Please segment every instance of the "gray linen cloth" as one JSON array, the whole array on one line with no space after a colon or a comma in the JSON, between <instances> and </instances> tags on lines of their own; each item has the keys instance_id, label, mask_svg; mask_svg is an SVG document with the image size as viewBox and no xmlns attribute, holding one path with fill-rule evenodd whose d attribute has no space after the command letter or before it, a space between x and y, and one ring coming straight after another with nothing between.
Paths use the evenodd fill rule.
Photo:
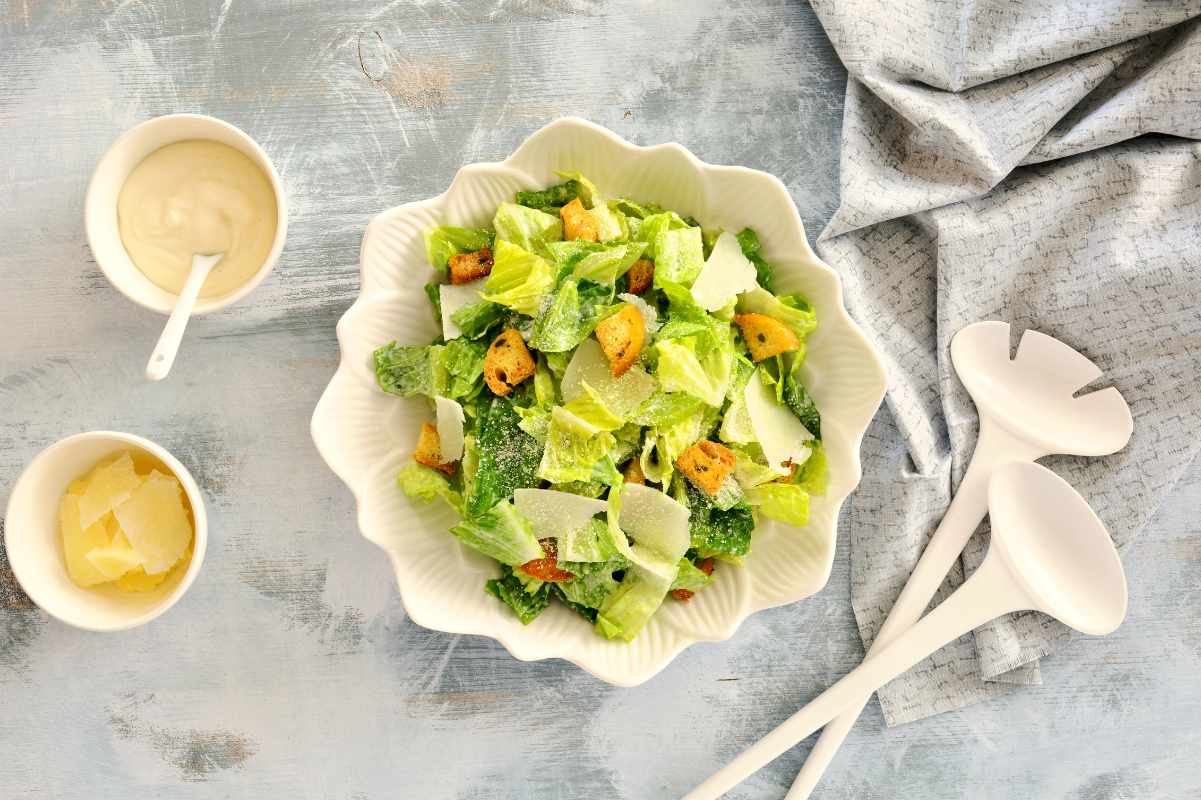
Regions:
<instances>
[{"instance_id":1,"label":"gray linen cloth","mask_svg":"<svg viewBox=\"0 0 1201 800\"><path fill-rule=\"evenodd\" d=\"M1128 401L1135 417L1134 436L1125 451L1102 459L1046 459L1091 502L1121 547L1132 541L1199 449L1201 420L1201 143L1201 91L1201 3L1100 0L815 0L814 6L848 72L841 161L841 206L819 239L818 252L844 276L848 307L883 355L890 379L886 405L864 440L864 481L849 506L853 607L865 644L870 644L946 506L971 454L976 433L975 409L948 362L949 339L959 328L978 320L1001 319L1013 325L1015 338L1028 327L1056 336L1095 360ZM1053 651L1067 630L1042 614L1028 613L1006 617L955 642L878 692L886 723L892 725L960 707L1022 684L1040 683L1039 658ZM969 575L987 548L987 528L977 532L961 561ZM964 579L959 568L940 592L939 599Z\"/></svg>"}]
</instances>

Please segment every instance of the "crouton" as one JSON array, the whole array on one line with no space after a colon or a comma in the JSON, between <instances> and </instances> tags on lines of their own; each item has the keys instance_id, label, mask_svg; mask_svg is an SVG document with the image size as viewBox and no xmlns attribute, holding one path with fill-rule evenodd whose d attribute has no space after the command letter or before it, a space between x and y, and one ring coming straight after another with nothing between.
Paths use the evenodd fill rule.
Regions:
<instances>
[{"instance_id":1,"label":"crouton","mask_svg":"<svg viewBox=\"0 0 1201 800\"><path fill-rule=\"evenodd\" d=\"M647 259L639 259L633 263L626 274L629 292L636 295L642 295L652 286L654 269L654 262Z\"/></svg>"},{"instance_id":2,"label":"crouton","mask_svg":"<svg viewBox=\"0 0 1201 800\"><path fill-rule=\"evenodd\" d=\"M487 352L484 365L484 376L486 384L493 393L499 396L508 396L514 387L535 374L536 364L520 334L512 328L505 330L494 339Z\"/></svg>"},{"instance_id":3,"label":"crouton","mask_svg":"<svg viewBox=\"0 0 1201 800\"><path fill-rule=\"evenodd\" d=\"M418 463L452 476L456 470L454 462L444 463L441 452L439 435L435 426L425 421L422 426L413 459Z\"/></svg>"},{"instance_id":4,"label":"crouton","mask_svg":"<svg viewBox=\"0 0 1201 800\"><path fill-rule=\"evenodd\" d=\"M775 355L800 349L801 342L793 331L779 320L764 314L751 313L736 315L733 320L740 329L754 362L758 362Z\"/></svg>"},{"instance_id":5,"label":"crouton","mask_svg":"<svg viewBox=\"0 0 1201 800\"><path fill-rule=\"evenodd\" d=\"M676 459L675 466L696 486L712 496L716 496L720 488L735 467L735 456L733 452L721 444L707 440L701 440L687 449Z\"/></svg>"},{"instance_id":6,"label":"crouton","mask_svg":"<svg viewBox=\"0 0 1201 800\"><path fill-rule=\"evenodd\" d=\"M695 594L695 590L681 589L671 590L672 597L681 602L688 602ZM714 567L714 558L707 558L699 561L695 562L695 566L707 575L712 575Z\"/></svg>"},{"instance_id":7,"label":"crouton","mask_svg":"<svg viewBox=\"0 0 1201 800\"><path fill-rule=\"evenodd\" d=\"M615 377L619 377L626 373L640 355L645 339L645 323L637 308L628 303L623 305L622 309L599 323L595 332L602 349L610 364L611 374Z\"/></svg>"},{"instance_id":8,"label":"crouton","mask_svg":"<svg viewBox=\"0 0 1201 800\"><path fill-rule=\"evenodd\" d=\"M560 215L564 225L564 240L598 241L599 231L594 215L586 209L577 197L560 209Z\"/></svg>"},{"instance_id":9,"label":"crouton","mask_svg":"<svg viewBox=\"0 0 1201 800\"><path fill-rule=\"evenodd\" d=\"M489 248L483 248L477 251L462 253L451 256L448 261L451 283L457 285L467 283L490 274L493 264L493 258Z\"/></svg>"},{"instance_id":10,"label":"crouton","mask_svg":"<svg viewBox=\"0 0 1201 800\"><path fill-rule=\"evenodd\" d=\"M623 474L625 483L645 485L646 479L638 458L634 457L628 463L624 469Z\"/></svg>"},{"instance_id":11,"label":"crouton","mask_svg":"<svg viewBox=\"0 0 1201 800\"><path fill-rule=\"evenodd\" d=\"M577 576L571 573L558 568L556 539L548 538L539 541L545 557L523 563L518 568L528 576L546 582L560 582L570 580Z\"/></svg>"}]
</instances>

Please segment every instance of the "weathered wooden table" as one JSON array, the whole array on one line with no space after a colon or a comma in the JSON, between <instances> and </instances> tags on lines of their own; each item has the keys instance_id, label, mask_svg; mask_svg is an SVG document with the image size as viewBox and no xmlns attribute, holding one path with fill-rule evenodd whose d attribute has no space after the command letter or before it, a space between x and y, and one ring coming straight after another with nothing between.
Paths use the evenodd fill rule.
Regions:
<instances>
[{"instance_id":1,"label":"weathered wooden table","mask_svg":"<svg viewBox=\"0 0 1201 800\"><path fill-rule=\"evenodd\" d=\"M391 798L396 797L668 798L688 788L854 665L863 654L849 607L845 538L828 588L801 604L756 615L727 643L695 646L652 682L635 690L612 689L564 662L519 663L490 640L424 631L406 620L383 555L356 533L351 496L320 461L308 437L308 415L338 360L333 326L358 291L357 250L364 225L380 209L440 192L462 163L503 158L527 134L558 114L579 113L643 144L678 139L706 160L762 168L784 179L815 236L836 205L838 136L845 76L810 9L797 2L502 0L494 3L132 0L0 0L0 484L7 488L28 458L61 435L101 427L141 433L166 445L192 468L209 498L212 536L202 576L178 606L158 622L125 634L89 635L53 622L27 603L0 556L0 798L185 797ZM818 792L822 798L1195 798L1201 795L1201 568L1201 471L1193 470L1128 556L1132 601L1127 625L1107 640L1076 641L1045 663L1046 686L888 731L873 704ZM248 301L193 324L172 378L150 385L140 375L163 318L134 307L109 286L92 261L82 233L83 193L92 165L121 130L150 116L185 110L212 113L247 129L275 158L291 202L290 238L279 268ZM789 754L738 789L737 797L781 797L808 747Z\"/></svg>"}]
</instances>

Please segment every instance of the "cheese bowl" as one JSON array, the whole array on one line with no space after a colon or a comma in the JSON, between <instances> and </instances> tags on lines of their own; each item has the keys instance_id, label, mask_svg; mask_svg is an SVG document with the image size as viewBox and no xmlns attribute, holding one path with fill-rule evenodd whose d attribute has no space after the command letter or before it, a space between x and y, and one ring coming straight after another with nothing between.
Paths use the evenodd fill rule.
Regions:
<instances>
[{"instance_id":1,"label":"cheese bowl","mask_svg":"<svg viewBox=\"0 0 1201 800\"><path fill-rule=\"evenodd\" d=\"M804 599L824 587L831 571L839 510L860 479L859 449L863 434L883 398L886 378L879 358L844 308L840 277L812 253L795 206L781 181L761 171L703 163L678 143L638 147L605 129L578 118L563 118L537 131L503 162L474 164L460 168L447 192L433 198L401 205L381 213L368 225L361 247L361 295L336 325L342 360L313 413L312 434L320 454L356 497L358 529L390 557L405 610L414 622L430 629L494 637L520 660L562 658L613 684L632 687L650 679L691 643L728 639L752 612ZM708 227L736 231L752 226L759 235L765 257L775 266L777 293L803 293L816 309L819 325L809 339L801 376L819 408L831 482L824 496L812 498L810 524L800 529L761 519L742 567L718 570L714 584L687 604L666 602L633 642L607 641L567 608L555 603L527 627L482 588L496 574L495 563L465 547L446 531L459 520L449 506L409 501L397 486L396 475L412 455L420 423L430 417L425 401L385 395L376 385L372 365L373 349L394 340L404 344L428 344L439 332L422 287L435 276L426 259L423 232L440 224L487 227L497 206L520 190L543 188L558 181L555 170L579 171L594 181L600 193L654 203L695 217Z\"/></svg>"}]
</instances>

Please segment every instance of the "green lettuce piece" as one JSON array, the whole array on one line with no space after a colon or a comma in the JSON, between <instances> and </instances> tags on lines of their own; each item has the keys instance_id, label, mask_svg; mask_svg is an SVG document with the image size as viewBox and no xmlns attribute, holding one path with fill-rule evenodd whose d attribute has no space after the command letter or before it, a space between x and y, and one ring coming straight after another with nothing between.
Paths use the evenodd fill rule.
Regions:
<instances>
[{"instance_id":1,"label":"green lettuce piece","mask_svg":"<svg viewBox=\"0 0 1201 800\"><path fill-rule=\"evenodd\" d=\"M482 299L463 306L452 313L451 318L461 331L461 337L473 340L480 339L495 325L503 321L508 313L504 307L488 300Z\"/></svg>"},{"instance_id":2,"label":"green lettuce piece","mask_svg":"<svg viewBox=\"0 0 1201 800\"><path fill-rule=\"evenodd\" d=\"M582 188L579 182L575 180L569 180L564 183L552 186L542 190L534 191L517 191L514 201L519 205L537 209L549 213L558 213L558 209L574 200L581 194Z\"/></svg>"},{"instance_id":3,"label":"green lettuce piece","mask_svg":"<svg viewBox=\"0 0 1201 800\"><path fill-rule=\"evenodd\" d=\"M636 423L627 423L613 432L616 442L608 454L614 464L623 464L638 453L642 440L642 427Z\"/></svg>"},{"instance_id":4,"label":"green lettuce piece","mask_svg":"<svg viewBox=\"0 0 1201 800\"><path fill-rule=\"evenodd\" d=\"M575 578L560 584L564 597L569 601L588 608L596 609L601 607L605 601L619 585L613 574L617 571L627 569L629 565L628 561L615 552L611 558L594 562L574 562L559 560L558 567L573 574Z\"/></svg>"},{"instance_id":5,"label":"green lettuce piece","mask_svg":"<svg viewBox=\"0 0 1201 800\"><path fill-rule=\"evenodd\" d=\"M495 251L493 268L484 285L485 292L484 299L505 306L528 316L535 316L538 312L544 299L553 287L553 269L546 260L519 246L506 241L499 241Z\"/></svg>"},{"instance_id":6,"label":"green lettuce piece","mask_svg":"<svg viewBox=\"0 0 1201 800\"><path fill-rule=\"evenodd\" d=\"M547 356L540 353L533 382L536 402L539 406L548 409L558 402L557 381L549 366Z\"/></svg>"},{"instance_id":7,"label":"green lettuce piece","mask_svg":"<svg viewBox=\"0 0 1201 800\"><path fill-rule=\"evenodd\" d=\"M702 407L702 401L684 392L671 392L657 391L633 412L631 420L640 425L658 427L667 427L693 415Z\"/></svg>"},{"instance_id":8,"label":"green lettuce piece","mask_svg":"<svg viewBox=\"0 0 1201 800\"><path fill-rule=\"evenodd\" d=\"M658 289L665 280L687 287L698 277L704 265L703 246L700 228L668 228L657 232L655 244L655 259L654 286Z\"/></svg>"},{"instance_id":9,"label":"green lettuce piece","mask_svg":"<svg viewBox=\"0 0 1201 800\"><path fill-rule=\"evenodd\" d=\"M712 580L712 576L707 574L695 566L691 560L685 558L680 560L679 569L676 578L670 586L670 591L679 590L698 591L708 585Z\"/></svg>"},{"instance_id":10,"label":"green lettuce piece","mask_svg":"<svg viewBox=\"0 0 1201 800\"><path fill-rule=\"evenodd\" d=\"M547 353L566 352L574 349L591 334L600 320L608 311L613 299L613 287L571 277L563 281L554 295L552 302L535 320L530 346L535 349Z\"/></svg>"},{"instance_id":11,"label":"green lettuce piece","mask_svg":"<svg viewBox=\"0 0 1201 800\"><path fill-rule=\"evenodd\" d=\"M400 470L397 477L398 484L405 495L413 499L429 502L440 497L461 513L463 508L462 494L453 488L448 477L438 471L416 463L410 463Z\"/></svg>"},{"instance_id":12,"label":"green lettuce piece","mask_svg":"<svg viewBox=\"0 0 1201 800\"><path fill-rule=\"evenodd\" d=\"M607 432L614 431L622 427L623 421L609 409L590 385L585 380L581 385L582 391L578 396L564 406L564 409L588 425L594 430Z\"/></svg>"},{"instance_id":13,"label":"green lettuce piece","mask_svg":"<svg viewBox=\"0 0 1201 800\"><path fill-rule=\"evenodd\" d=\"M654 213L646 213L641 217L636 217L639 221L635 234L630 238L647 243L647 248L643 256L652 259L658 259L657 246L660 234L668 230L686 229L688 226L678 214L668 211L654 210ZM627 208L632 205L626 201L625 205L619 202L618 208ZM643 209L644 213L652 209Z\"/></svg>"},{"instance_id":14,"label":"green lettuce piece","mask_svg":"<svg viewBox=\"0 0 1201 800\"><path fill-rule=\"evenodd\" d=\"M619 557L619 555L606 522L595 518L583 527L559 536L558 541L558 557L560 562L604 562ZM580 570L560 563L560 568L580 575Z\"/></svg>"},{"instance_id":15,"label":"green lettuce piece","mask_svg":"<svg viewBox=\"0 0 1201 800\"><path fill-rule=\"evenodd\" d=\"M595 465L603 459L607 460L607 453L615 443L613 434L578 416L567 408L560 406L553 409L545 448L536 476L553 483L564 483L574 481L589 481L593 479Z\"/></svg>"},{"instance_id":16,"label":"green lettuce piece","mask_svg":"<svg viewBox=\"0 0 1201 800\"><path fill-rule=\"evenodd\" d=\"M712 497L712 502L715 508L725 511L729 510L746 501L746 497L741 486L734 476L728 476L720 487L716 495Z\"/></svg>"},{"instance_id":17,"label":"green lettuce piece","mask_svg":"<svg viewBox=\"0 0 1201 800\"><path fill-rule=\"evenodd\" d=\"M545 445L549 432L551 417L551 409L536 405L527 407L515 406L514 409L521 418L518 427L540 443Z\"/></svg>"},{"instance_id":18,"label":"green lettuce piece","mask_svg":"<svg viewBox=\"0 0 1201 800\"><path fill-rule=\"evenodd\" d=\"M446 397L453 399L471 398L480 392L483 385L483 367L487 349L483 343L470 341L462 338L456 338L445 345L441 355L442 364L447 376Z\"/></svg>"},{"instance_id":19,"label":"green lettuce piece","mask_svg":"<svg viewBox=\"0 0 1201 800\"><path fill-rule=\"evenodd\" d=\"M747 502L756 507L762 515L799 527L807 526L809 519L809 494L797 484L769 482L748 489L746 493Z\"/></svg>"},{"instance_id":20,"label":"green lettuce piece","mask_svg":"<svg viewBox=\"0 0 1201 800\"><path fill-rule=\"evenodd\" d=\"M377 384L385 392L403 397L422 395L430 397L445 395L448 380L442 354L444 348L440 345L418 346L402 346L392 342L374 351L373 358Z\"/></svg>"},{"instance_id":21,"label":"green lettuce piece","mask_svg":"<svg viewBox=\"0 0 1201 800\"><path fill-rule=\"evenodd\" d=\"M791 328L803 343L807 335L817 328L817 320L816 313L810 304L800 295L787 295L776 297L761 287L739 295L737 307L740 313L760 313L773 317Z\"/></svg>"},{"instance_id":22,"label":"green lettuce piece","mask_svg":"<svg viewBox=\"0 0 1201 800\"><path fill-rule=\"evenodd\" d=\"M501 500L484 513L466 518L457 525L451 528L450 532L466 544L487 556L507 565L515 566L544 556L541 545L535 537L531 525L508 500Z\"/></svg>"},{"instance_id":23,"label":"green lettuce piece","mask_svg":"<svg viewBox=\"0 0 1201 800\"><path fill-rule=\"evenodd\" d=\"M634 639L662 603L666 593L665 587L656 580L644 576L639 570L632 569L627 571L622 581L605 600L598 611L595 630L607 639L621 639L628 642Z\"/></svg>"},{"instance_id":24,"label":"green lettuce piece","mask_svg":"<svg viewBox=\"0 0 1201 800\"><path fill-rule=\"evenodd\" d=\"M691 511L689 519L691 544L701 558L713 556L745 556L749 551L751 538L754 528L754 519L750 506L743 502L727 510L717 508L707 494L683 480L687 503Z\"/></svg>"},{"instance_id":25,"label":"green lettuce piece","mask_svg":"<svg viewBox=\"0 0 1201 800\"><path fill-rule=\"evenodd\" d=\"M761 450L756 446L733 446L732 449L736 457L734 476L745 491L751 487L783 477L779 471L773 469L764 463Z\"/></svg>"},{"instance_id":26,"label":"green lettuce piece","mask_svg":"<svg viewBox=\"0 0 1201 800\"><path fill-rule=\"evenodd\" d=\"M810 456L802 465L797 474L795 484L811 495L824 495L828 487L829 477L828 465L823 444L819 441L815 441L810 444L812 452Z\"/></svg>"},{"instance_id":27,"label":"green lettuce piece","mask_svg":"<svg viewBox=\"0 0 1201 800\"><path fill-rule=\"evenodd\" d=\"M647 479L666 486L670 484L676 459L692 444L702 437L702 428L705 418L705 409L703 404L690 414L670 424L659 426L648 431L640 459L640 465Z\"/></svg>"},{"instance_id":28,"label":"green lettuce piece","mask_svg":"<svg viewBox=\"0 0 1201 800\"><path fill-rule=\"evenodd\" d=\"M593 498L600 498L607 490L610 484L595 480L589 480L587 481L572 481L552 484L550 487L556 490Z\"/></svg>"},{"instance_id":29,"label":"green lettuce piece","mask_svg":"<svg viewBox=\"0 0 1201 800\"><path fill-rule=\"evenodd\" d=\"M433 315L435 321L440 327L442 318L441 303L441 295L440 290L441 284L437 283L427 283L424 287L425 293L432 307Z\"/></svg>"},{"instance_id":30,"label":"green lettuce piece","mask_svg":"<svg viewBox=\"0 0 1201 800\"><path fill-rule=\"evenodd\" d=\"M784 374L782 400L793 412L816 439L821 440L821 417L816 405L797 375L797 368L800 363L800 359L793 359L791 367L785 369Z\"/></svg>"},{"instance_id":31,"label":"green lettuce piece","mask_svg":"<svg viewBox=\"0 0 1201 800\"><path fill-rule=\"evenodd\" d=\"M570 609L578 614L591 624L595 623L597 616L597 610L574 602L568 599L561 588L559 583L553 583L551 591L552 595L557 596L562 603Z\"/></svg>"},{"instance_id":32,"label":"green lettuce piece","mask_svg":"<svg viewBox=\"0 0 1201 800\"><path fill-rule=\"evenodd\" d=\"M719 437L727 443L748 444L755 442L756 438L745 401L745 388L754 372L754 365L742 355L735 355L731 380L727 396L729 401L721 422Z\"/></svg>"},{"instance_id":33,"label":"green lettuce piece","mask_svg":"<svg viewBox=\"0 0 1201 800\"><path fill-rule=\"evenodd\" d=\"M477 515L493 507L498 501L511 497L514 489L538 486L537 470L542 454L542 445L519 427L521 419L511 401L505 398L495 397L484 408L477 421L474 449L478 463L466 494L466 512L468 516Z\"/></svg>"},{"instance_id":34,"label":"green lettuce piece","mask_svg":"<svg viewBox=\"0 0 1201 800\"><path fill-rule=\"evenodd\" d=\"M463 252L473 252L493 245L493 235L490 230L464 228L452 226L439 226L425 233L425 242L427 257L432 267L443 276L448 274L448 262L450 257Z\"/></svg>"},{"instance_id":35,"label":"green lettuce piece","mask_svg":"<svg viewBox=\"0 0 1201 800\"><path fill-rule=\"evenodd\" d=\"M513 611L523 625L527 625L547 608L553 584L543 583L532 593L527 591L527 587L510 567L502 565L502 576L497 579L490 579L485 584L485 591L498 599Z\"/></svg>"},{"instance_id":36,"label":"green lettuce piece","mask_svg":"<svg viewBox=\"0 0 1201 800\"><path fill-rule=\"evenodd\" d=\"M585 253L574 262L572 276L578 279L587 279L597 283L614 284L617 279L628 271L632 264L642 256L646 245L641 242L630 242L609 247L598 251Z\"/></svg>"},{"instance_id":37,"label":"green lettuce piece","mask_svg":"<svg viewBox=\"0 0 1201 800\"><path fill-rule=\"evenodd\" d=\"M689 337L660 341L655 345L658 356L657 377L664 391L682 391L711 406L719 407L723 404L729 387L734 358L733 338L727 329L716 347L702 357L698 356L697 347L700 337Z\"/></svg>"},{"instance_id":38,"label":"green lettuce piece","mask_svg":"<svg viewBox=\"0 0 1201 800\"><path fill-rule=\"evenodd\" d=\"M744 228L736 237L743 254L755 268L758 285L769 292L773 291L774 268L761 255L761 244L755 231L749 228Z\"/></svg>"},{"instance_id":39,"label":"green lettuce piece","mask_svg":"<svg viewBox=\"0 0 1201 800\"><path fill-rule=\"evenodd\" d=\"M613 201L613 205L615 210L629 217L639 220L644 220L654 215L664 213L664 209L657 205L652 203L637 203L626 198L619 198Z\"/></svg>"},{"instance_id":40,"label":"green lettuce piece","mask_svg":"<svg viewBox=\"0 0 1201 800\"><path fill-rule=\"evenodd\" d=\"M502 240L530 252L542 253L549 242L558 241L563 238L563 226L558 216L513 203L500 203L493 220L498 247Z\"/></svg>"}]
</instances>

